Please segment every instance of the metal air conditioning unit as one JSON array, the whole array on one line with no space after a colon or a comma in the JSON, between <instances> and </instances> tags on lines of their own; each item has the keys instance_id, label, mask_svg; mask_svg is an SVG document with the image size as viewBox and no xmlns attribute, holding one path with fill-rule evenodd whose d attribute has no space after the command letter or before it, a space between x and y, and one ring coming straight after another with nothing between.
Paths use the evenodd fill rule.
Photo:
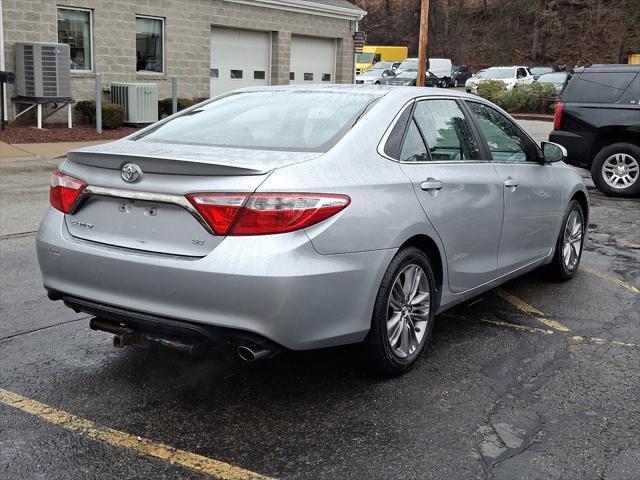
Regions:
<instances>
[{"instance_id":1,"label":"metal air conditioning unit","mask_svg":"<svg viewBox=\"0 0 640 480\"><path fill-rule=\"evenodd\" d=\"M16 88L18 97L30 98L44 100L50 100L52 104L57 100L71 100L70 57L69 45L54 43L15 43L16 74Z\"/></svg>"},{"instance_id":2,"label":"metal air conditioning unit","mask_svg":"<svg viewBox=\"0 0 640 480\"><path fill-rule=\"evenodd\" d=\"M136 124L155 123L158 119L158 89L156 84L148 83L130 83L110 82L110 94L111 102L124 106L125 123Z\"/></svg>"}]
</instances>

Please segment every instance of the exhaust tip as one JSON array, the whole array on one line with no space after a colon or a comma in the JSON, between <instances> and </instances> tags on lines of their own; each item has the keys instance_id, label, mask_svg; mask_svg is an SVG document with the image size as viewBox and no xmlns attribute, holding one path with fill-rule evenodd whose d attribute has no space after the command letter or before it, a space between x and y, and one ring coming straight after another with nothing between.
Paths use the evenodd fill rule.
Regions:
<instances>
[{"instance_id":1,"label":"exhaust tip","mask_svg":"<svg viewBox=\"0 0 640 480\"><path fill-rule=\"evenodd\" d=\"M239 346L236 351L239 357L243 360L247 362L254 362L256 359L255 355L251 348L247 346Z\"/></svg>"}]
</instances>

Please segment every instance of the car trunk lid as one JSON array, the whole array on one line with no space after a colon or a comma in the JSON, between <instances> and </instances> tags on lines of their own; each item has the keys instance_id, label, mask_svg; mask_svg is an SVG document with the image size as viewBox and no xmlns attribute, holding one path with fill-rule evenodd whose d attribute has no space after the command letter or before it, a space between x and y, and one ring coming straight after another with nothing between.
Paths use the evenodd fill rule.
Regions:
<instances>
[{"instance_id":1,"label":"car trunk lid","mask_svg":"<svg viewBox=\"0 0 640 480\"><path fill-rule=\"evenodd\" d=\"M73 237L106 245L148 252L195 257L203 257L212 251L225 237L216 236L186 199L185 194L200 192L254 192L274 169L318 157L320 153L271 151L153 143L122 140L117 142L69 152L68 159L61 168L67 174L83 180L89 185L83 195L79 207L65 217L67 228ZM140 178L133 183L125 181L122 175L122 166L133 162L142 172Z\"/></svg>"}]
</instances>

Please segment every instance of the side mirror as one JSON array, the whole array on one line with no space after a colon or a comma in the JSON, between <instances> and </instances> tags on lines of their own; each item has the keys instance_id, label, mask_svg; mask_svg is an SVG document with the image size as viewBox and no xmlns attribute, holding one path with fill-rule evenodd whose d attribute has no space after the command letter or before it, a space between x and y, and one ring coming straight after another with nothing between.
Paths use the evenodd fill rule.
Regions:
<instances>
[{"instance_id":1,"label":"side mirror","mask_svg":"<svg viewBox=\"0 0 640 480\"><path fill-rule=\"evenodd\" d=\"M558 144L551 142L547 142L543 141L541 144L542 149L545 163L552 163L566 160L568 154L566 148Z\"/></svg>"}]
</instances>

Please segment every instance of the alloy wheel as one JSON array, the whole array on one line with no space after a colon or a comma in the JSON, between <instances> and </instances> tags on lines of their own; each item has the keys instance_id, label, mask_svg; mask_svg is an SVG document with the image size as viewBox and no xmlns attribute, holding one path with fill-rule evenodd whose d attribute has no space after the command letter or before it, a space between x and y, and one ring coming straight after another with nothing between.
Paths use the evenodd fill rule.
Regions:
<instances>
[{"instance_id":1,"label":"alloy wheel","mask_svg":"<svg viewBox=\"0 0 640 480\"><path fill-rule=\"evenodd\" d=\"M617 153L610 156L603 162L602 169L602 176L607 185L615 189L622 189L630 187L637 181L640 174L640 166L637 160L627 153Z\"/></svg>"},{"instance_id":2,"label":"alloy wheel","mask_svg":"<svg viewBox=\"0 0 640 480\"><path fill-rule=\"evenodd\" d=\"M562 251L563 259L566 268L570 271L572 271L576 268L579 261L582 246L583 232L583 226L581 218L577 210L573 210L570 214L567 220L564 231Z\"/></svg>"},{"instance_id":3,"label":"alloy wheel","mask_svg":"<svg viewBox=\"0 0 640 480\"><path fill-rule=\"evenodd\" d=\"M392 286L387 305L387 338L392 351L398 358L406 358L420 348L426 334L430 312L430 288L426 273L421 267L415 264L410 264L403 268L397 276Z\"/></svg>"}]
</instances>

